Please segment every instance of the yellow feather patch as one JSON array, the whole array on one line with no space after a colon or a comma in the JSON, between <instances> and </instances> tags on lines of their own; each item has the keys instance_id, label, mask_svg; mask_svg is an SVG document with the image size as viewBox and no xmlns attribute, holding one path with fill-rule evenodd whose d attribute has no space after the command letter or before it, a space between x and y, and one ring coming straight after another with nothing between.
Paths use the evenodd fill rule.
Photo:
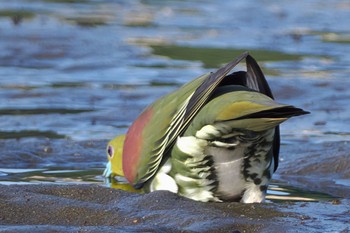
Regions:
<instances>
[{"instance_id":1,"label":"yellow feather patch","mask_svg":"<svg viewBox=\"0 0 350 233\"><path fill-rule=\"evenodd\" d=\"M250 119L245 119L228 121L224 123L217 123L220 124L226 124L230 125L230 127L239 129L243 129L258 132L270 129L277 126L278 125L284 121L288 119L288 118L254 118Z\"/></svg>"},{"instance_id":2,"label":"yellow feather patch","mask_svg":"<svg viewBox=\"0 0 350 233\"><path fill-rule=\"evenodd\" d=\"M243 101L241 102L236 102L231 104L223 109L217 117L217 120L222 121L234 119L247 115L258 112L271 109L275 107L273 106L269 106L263 105L256 103L247 101Z\"/></svg>"}]
</instances>

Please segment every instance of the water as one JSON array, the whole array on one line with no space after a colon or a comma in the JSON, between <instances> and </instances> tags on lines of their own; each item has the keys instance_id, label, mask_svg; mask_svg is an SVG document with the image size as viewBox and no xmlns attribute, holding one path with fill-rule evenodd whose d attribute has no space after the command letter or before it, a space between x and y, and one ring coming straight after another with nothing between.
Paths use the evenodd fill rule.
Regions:
<instances>
[{"instance_id":1,"label":"water","mask_svg":"<svg viewBox=\"0 0 350 233\"><path fill-rule=\"evenodd\" d=\"M0 169L0 184L10 185L13 184L53 184L51 183L60 184L98 184L105 183L108 187L125 190L131 192L138 192L131 187L131 186L127 184L125 180L120 178L116 181L107 179L101 175L102 173L101 169L81 170L70 170L66 169L62 170L52 169ZM331 200L335 198L334 196L318 192L309 191L294 187L287 184L276 181L272 181L267 192L267 202L300 201L310 201Z\"/></svg>"},{"instance_id":2,"label":"water","mask_svg":"<svg viewBox=\"0 0 350 233\"><path fill-rule=\"evenodd\" d=\"M106 160L104 149L107 140L124 132L145 106L156 99L201 74L215 69L222 64L229 61L243 51L249 50L263 68L277 99L281 102L296 105L312 112L310 116L291 120L282 125L282 142L290 148L302 142L313 144L348 141L350 137L350 111L348 107L350 47L349 15L350 5L347 1L240 1L155 1L110 1L16 0L0 2L0 142L1 146L0 183L4 184L45 182L68 183L104 183L101 174ZM271 196L281 197L295 195L295 191L285 183L276 182L269 190ZM349 186L348 177L340 177L337 184ZM307 198L319 200L324 198L310 191ZM303 190L298 190L299 196L305 196Z\"/></svg>"}]
</instances>

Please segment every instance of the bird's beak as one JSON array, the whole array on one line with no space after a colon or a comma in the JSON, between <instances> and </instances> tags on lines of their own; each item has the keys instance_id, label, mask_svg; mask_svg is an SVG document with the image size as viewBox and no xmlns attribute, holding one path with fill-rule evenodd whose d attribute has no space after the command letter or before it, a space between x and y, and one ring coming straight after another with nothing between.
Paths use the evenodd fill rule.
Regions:
<instances>
[{"instance_id":1,"label":"bird's beak","mask_svg":"<svg viewBox=\"0 0 350 233\"><path fill-rule=\"evenodd\" d=\"M106 165L106 167L103 173L103 176L107 178L111 178L112 172L111 166L111 162L109 161Z\"/></svg>"}]
</instances>

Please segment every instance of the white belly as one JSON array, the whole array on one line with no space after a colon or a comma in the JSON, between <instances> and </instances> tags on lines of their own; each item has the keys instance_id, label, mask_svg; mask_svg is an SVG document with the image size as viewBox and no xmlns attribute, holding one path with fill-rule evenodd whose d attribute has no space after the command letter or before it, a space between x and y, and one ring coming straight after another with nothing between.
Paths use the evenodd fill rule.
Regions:
<instances>
[{"instance_id":1,"label":"white belly","mask_svg":"<svg viewBox=\"0 0 350 233\"><path fill-rule=\"evenodd\" d=\"M242 194L242 192L245 188L246 182L242 174L242 170L243 162L244 158L242 157L243 149L237 148L235 150L231 150L224 148L212 147L207 148L207 154L213 155L214 164L218 181L217 194L220 199L232 199L239 198Z\"/></svg>"}]
</instances>

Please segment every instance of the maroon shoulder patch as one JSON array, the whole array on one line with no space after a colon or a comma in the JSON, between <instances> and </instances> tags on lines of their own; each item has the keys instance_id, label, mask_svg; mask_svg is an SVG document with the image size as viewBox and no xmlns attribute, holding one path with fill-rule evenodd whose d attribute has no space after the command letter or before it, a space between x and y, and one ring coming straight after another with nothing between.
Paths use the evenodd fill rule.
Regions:
<instances>
[{"instance_id":1,"label":"maroon shoulder patch","mask_svg":"<svg viewBox=\"0 0 350 233\"><path fill-rule=\"evenodd\" d=\"M123 148L123 171L126 178L131 184L133 184L137 175L137 172L140 162L143 143L143 138L142 134L146 125L150 120L153 114L150 106L143 112L141 114L133 123L130 127L126 135L126 136Z\"/></svg>"}]
</instances>

